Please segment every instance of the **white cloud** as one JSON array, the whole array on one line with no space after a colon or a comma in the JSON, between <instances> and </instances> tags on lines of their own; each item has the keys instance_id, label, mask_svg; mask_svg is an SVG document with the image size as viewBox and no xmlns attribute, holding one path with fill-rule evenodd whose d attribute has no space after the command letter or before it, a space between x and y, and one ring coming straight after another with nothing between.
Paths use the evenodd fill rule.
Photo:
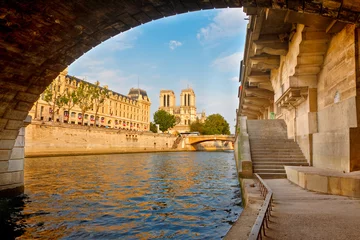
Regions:
<instances>
[{"instance_id":1,"label":"white cloud","mask_svg":"<svg viewBox=\"0 0 360 240\"><path fill-rule=\"evenodd\" d=\"M198 32L196 36L199 41L203 43L207 41L210 41L225 37L230 37L240 33L245 27L247 23L244 19L246 16L242 9L232 8L234 9L224 9L219 12L213 19L211 23L205 27L201 28Z\"/></svg>"},{"instance_id":2,"label":"white cloud","mask_svg":"<svg viewBox=\"0 0 360 240\"><path fill-rule=\"evenodd\" d=\"M236 52L232 54L224 57L220 57L214 60L211 64L212 67L214 67L219 70L225 72L229 71L233 71L240 68L240 61L242 60L243 56L243 52Z\"/></svg>"},{"instance_id":3,"label":"white cloud","mask_svg":"<svg viewBox=\"0 0 360 240\"><path fill-rule=\"evenodd\" d=\"M182 43L178 41L174 40L171 40L169 43L169 48L172 50L176 49L178 47L182 46Z\"/></svg>"},{"instance_id":4,"label":"white cloud","mask_svg":"<svg viewBox=\"0 0 360 240\"><path fill-rule=\"evenodd\" d=\"M237 76L230 78L231 81L238 82L239 81L239 77L235 77Z\"/></svg>"},{"instance_id":5,"label":"white cloud","mask_svg":"<svg viewBox=\"0 0 360 240\"><path fill-rule=\"evenodd\" d=\"M142 33L142 32L135 28L129 30L125 32L123 32L108 40L103 43L103 47L107 49L105 50L122 51L128 49L130 49L134 47L138 38Z\"/></svg>"}]
</instances>

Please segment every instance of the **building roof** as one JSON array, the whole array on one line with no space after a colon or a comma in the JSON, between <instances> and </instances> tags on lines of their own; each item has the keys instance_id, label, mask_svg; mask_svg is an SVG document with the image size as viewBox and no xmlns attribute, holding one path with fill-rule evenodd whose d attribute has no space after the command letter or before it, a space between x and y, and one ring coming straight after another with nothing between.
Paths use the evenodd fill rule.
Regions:
<instances>
[{"instance_id":1,"label":"building roof","mask_svg":"<svg viewBox=\"0 0 360 240\"><path fill-rule=\"evenodd\" d=\"M68 75L66 75L66 78L70 78L71 80L75 80L77 83L82 82L83 82L92 86L95 86L95 84L88 82L84 80L78 78L74 76ZM110 91L113 95L117 95L130 100L135 100L136 102L137 98L136 99L132 97L127 96L116 92L109 89L109 93ZM147 91L141 90L145 92L146 95L146 92ZM101 86L98 87L102 88ZM130 95L130 92L129 93Z\"/></svg>"},{"instance_id":2,"label":"building roof","mask_svg":"<svg viewBox=\"0 0 360 240\"><path fill-rule=\"evenodd\" d=\"M145 100L149 101L149 99L146 91L142 89L138 88L131 88L128 94L128 96L132 99L137 100L139 98L139 94L140 94L142 99Z\"/></svg>"}]
</instances>

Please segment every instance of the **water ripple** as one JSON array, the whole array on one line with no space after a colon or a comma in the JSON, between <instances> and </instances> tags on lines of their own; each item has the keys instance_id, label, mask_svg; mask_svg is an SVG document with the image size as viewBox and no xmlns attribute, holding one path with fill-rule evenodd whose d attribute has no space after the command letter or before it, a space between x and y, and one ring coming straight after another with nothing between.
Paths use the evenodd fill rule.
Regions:
<instances>
[{"instance_id":1,"label":"water ripple","mask_svg":"<svg viewBox=\"0 0 360 240\"><path fill-rule=\"evenodd\" d=\"M177 239L218 239L224 236L241 212L241 199L233 157L233 153L220 153L194 152L190 153L166 153L107 155L25 159L25 178L26 190L25 195L19 198L0 200L0 230L6 238L31 239L35 238L46 239L162 239L166 238Z\"/></svg>"}]
</instances>

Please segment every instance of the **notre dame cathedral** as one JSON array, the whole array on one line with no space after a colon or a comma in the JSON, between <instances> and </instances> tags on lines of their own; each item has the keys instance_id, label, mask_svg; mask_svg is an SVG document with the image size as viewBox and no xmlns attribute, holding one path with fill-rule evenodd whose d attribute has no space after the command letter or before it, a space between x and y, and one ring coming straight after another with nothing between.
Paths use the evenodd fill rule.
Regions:
<instances>
[{"instance_id":1,"label":"notre dame cathedral","mask_svg":"<svg viewBox=\"0 0 360 240\"><path fill-rule=\"evenodd\" d=\"M176 106L176 98L173 90L160 90L160 105L159 110L164 110L171 114L175 116L177 120L177 123L174 128L171 129L171 131L176 131L180 133L190 131L190 124L198 119L200 122L204 122L206 118L206 115L204 111L198 114L196 107L196 97L194 92L192 88L182 89L180 96L180 106Z\"/></svg>"}]
</instances>

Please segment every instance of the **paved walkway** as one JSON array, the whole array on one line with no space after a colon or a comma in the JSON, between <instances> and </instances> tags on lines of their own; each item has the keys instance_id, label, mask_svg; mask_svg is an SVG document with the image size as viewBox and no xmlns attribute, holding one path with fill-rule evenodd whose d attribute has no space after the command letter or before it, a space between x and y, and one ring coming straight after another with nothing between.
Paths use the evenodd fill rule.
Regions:
<instances>
[{"instance_id":1,"label":"paved walkway","mask_svg":"<svg viewBox=\"0 0 360 240\"><path fill-rule=\"evenodd\" d=\"M305 190L291 183L286 179L270 179L266 181L274 194L274 206L272 214L271 221L266 233L268 235L263 239L289 239L293 240L298 239L313 239L338 240L342 239L351 240L355 240L360 239L360 200L339 196L321 194Z\"/></svg>"}]
</instances>

